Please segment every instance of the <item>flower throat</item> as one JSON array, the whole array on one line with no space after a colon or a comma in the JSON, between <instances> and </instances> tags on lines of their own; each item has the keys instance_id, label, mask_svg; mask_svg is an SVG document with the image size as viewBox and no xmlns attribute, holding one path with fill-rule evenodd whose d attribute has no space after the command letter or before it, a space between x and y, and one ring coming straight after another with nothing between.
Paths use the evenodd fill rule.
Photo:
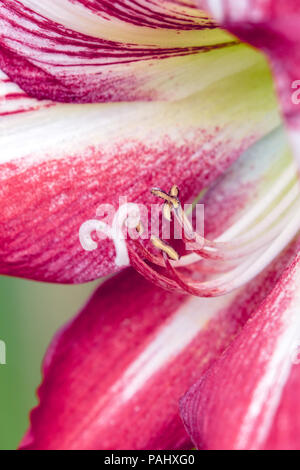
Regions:
<instances>
[{"instance_id":1,"label":"flower throat","mask_svg":"<svg viewBox=\"0 0 300 470\"><path fill-rule=\"evenodd\" d=\"M150 237L152 244L158 251L156 255L144 245L141 238L127 241L128 253L131 265L146 278L160 287L170 290L202 297L212 297L224 295L244 285L261 273L292 240L300 229L300 219L298 214L300 209L299 186L298 181L293 182L294 170L292 167L286 169L273 187L272 191L220 236L213 240L209 240L195 231L181 204L179 197L179 188L174 185L168 193L158 188L151 189L152 194L163 201L162 213L164 218L169 221L174 220L182 229L183 237L182 241L189 254L180 255L178 251L170 244L155 236ZM140 221L136 228L137 232L141 236L143 232L143 227Z\"/></svg>"}]
</instances>

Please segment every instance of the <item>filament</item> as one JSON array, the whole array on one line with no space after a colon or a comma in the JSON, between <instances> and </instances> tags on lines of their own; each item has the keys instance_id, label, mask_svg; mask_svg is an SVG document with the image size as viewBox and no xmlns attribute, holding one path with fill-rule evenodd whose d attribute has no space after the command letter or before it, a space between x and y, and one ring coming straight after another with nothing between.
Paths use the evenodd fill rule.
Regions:
<instances>
[{"instance_id":1,"label":"filament","mask_svg":"<svg viewBox=\"0 0 300 470\"><path fill-rule=\"evenodd\" d=\"M131 264L145 277L159 286L170 290L205 297L210 297L224 295L246 284L262 272L296 236L300 229L300 219L298 215L300 210L300 194L298 181L295 181L295 171L292 165L285 170L270 191L261 197L257 204L249 210L235 223L218 237L212 240L207 239L193 229L192 225L184 211L178 197L179 191L175 185L169 193L156 188L151 192L156 196L164 200L163 216L169 220L173 214L183 231L183 242L187 250L192 242L192 252L180 257L174 249L160 239L153 240L153 245L162 253L158 255L154 254L144 246L141 240L131 240L128 244L128 251Z\"/></svg>"}]
</instances>

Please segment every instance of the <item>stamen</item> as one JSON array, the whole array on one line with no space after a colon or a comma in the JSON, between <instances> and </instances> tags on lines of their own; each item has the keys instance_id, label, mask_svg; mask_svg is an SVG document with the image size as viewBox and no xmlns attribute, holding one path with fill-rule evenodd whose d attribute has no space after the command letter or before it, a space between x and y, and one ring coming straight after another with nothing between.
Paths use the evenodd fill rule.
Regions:
<instances>
[{"instance_id":1,"label":"stamen","mask_svg":"<svg viewBox=\"0 0 300 470\"><path fill-rule=\"evenodd\" d=\"M207 240L195 233L181 206L174 210L174 213L183 230L184 241L188 244L192 238L196 247L194 251L201 256L210 259L230 259L243 257L267 244L278 235L279 231L284 227L282 220L272 231L266 232L266 228L272 226L279 218L282 214L299 196L299 187L297 182L288 193L275 207L271 212L268 218L268 215L246 234L231 241L227 241L229 232L239 234L239 232L233 226L220 237L214 241ZM283 191L282 181L279 181L279 187L273 189L274 198L278 196L279 188ZM259 204L256 213L257 219L262 213L262 205ZM240 231L245 228L245 223L242 225L240 219L236 225ZM251 222L255 212L252 209L251 217L248 221L248 227ZM267 209L265 197L263 204L263 210ZM268 198L269 205L273 204L274 200ZM286 174L292 175L289 169ZM247 222L246 215L243 222ZM285 218L289 220L290 214ZM288 179L286 183L291 183Z\"/></svg>"},{"instance_id":2,"label":"stamen","mask_svg":"<svg viewBox=\"0 0 300 470\"><path fill-rule=\"evenodd\" d=\"M177 185L173 185L170 191L170 195L173 197L178 198L179 196L179 189Z\"/></svg>"},{"instance_id":3,"label":"stamen","mask_svg":"<svg viewBox=\"0 0 300 470\"><path fill-rule=\"evenodd\" d=\"M173 185L169 193L167 193L158 188L153 188L151 191L152 194L164 200L165 200L165 202L163 208L163 215L166 220L170 222L171 222L172 218L172 212L173 208L178 208L179 204L178 198L179 194L179 188L175 185Z\"/></svg>"},{"instance_id":4,"label":"stamen","mask_svg":"<svg viewBox=\"0 0 300 470\"><path fill-rule=\"evenodd\" d=\"M216 239L211 241L206 239L195 231L183 210L179 198L179 188L174 185L168 193L158 188L153 188L152 193L164 201L163 212L164 217L170 221L173 213L183 230L183 240L184 244L193 242L193 252L181 258L175 249L165 242L157 237L152 237L152 244L162 252L162 256L156 256L149 252L139 240L132 241L136 249L129 248L130 261L135 268L148 279L162 287L179 292L205 297L224 295L240 287L258 275L292 240L300 229L300 218L294 216L300 212L300 194L299 185L295 181L295 174L289 167L272 189L272 195L268 194L262 198L254 208L250 210L249 217L246 215ZM184 267L189 276L183 275L180 269ZM195 280L199 275L209 280ZM155 266L160 267L159 272L155 270Z\"/></svg>"},{"instance_id":5,"label":"stamen","mask_svg":"<svg viewBox=\"0 0 300 470\"><path fill-rule=\"evenodd\" d=\"M142 236L144 232L144 228L142 223L140 220L136 228L136 231L140 234L138 235Z\"/></svg>"},{"instance_id":6,"label":"stamen","mask_svg":"<svg viewBox=\"0 0 300 470\"><path fill-rule=\"evenodd\" d=\"M157 256L153 254L142 244L140 240L130 240L129 243L132 244L136 251L142 258L143 259L148 261L154 265L161 267L165 267L165 264L161 255Z\"/></svg>"},{"instance_id":7,"label":"stamen","mask_svg":"<svg viewBox=\"0 0 300 470\"><path fill-rule=\"evenodd\" d=\"M160 239L156 237L153 236L151 239L153 245L160 250L168 255L169 258L175 261L178 261L180 258L179 254L177 253L175 249L174 249L169 245Z\"/></svg>"},{"instance_id":8,"label":"stamen","mask_svg":"<svg viewBox=\"0 0 300 470\"><path fill-rule=\"evenodd\" d=\"M163 214L164 218L168 221L171 222L172 218L172 206L169 202L165 202L163 206Z\"/></svg>"},{"instance_id":9,"label":"stamen","mask_svg":"<svg viewBox=\"0 0 300 470\"><path fill-rule=\"evenodd\" d=\"M174 208L178 208L179 206L179 202L176 196L173 195L165 192L158 188L153 188L151 191L152 194L164 200L171 204ZM174 185L171 191L175 192L177 188Z\"/></svg>"},{"instance_id":10,"label":"stamen","mask_svg":"<svg viewBox=\"0 0 300 470\"><path fill-rule=\"evenodd\" d=\"M253 256L241 265L222 276L212 281L204 282L191 282L187 279L183 278L172 265L168 259L164 256L165 261L172 278L176 281L182 289L191 294L206 297L217 296L224 295L236 289L249 282L264 270L272 260L274 260L285 247L291 242L298 232L300 228L299 220L293 218L286 227L285 229L271 245L267 250L261 251L259 256ZM298 201L297 209L300 210L300 201Z\"/></svg>"}]
</instances>

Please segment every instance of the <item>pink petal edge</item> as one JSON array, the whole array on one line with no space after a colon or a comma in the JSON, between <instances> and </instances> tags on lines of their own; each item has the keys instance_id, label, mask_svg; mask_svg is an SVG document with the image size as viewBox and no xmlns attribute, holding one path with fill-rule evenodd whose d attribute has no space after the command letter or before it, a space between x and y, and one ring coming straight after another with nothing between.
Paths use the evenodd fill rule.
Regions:
<instances>
[{"instance_id":1,"label":"pink petal edge","mask_svg":"<svg viewBox=\"0 0 300 470\"><path fill-rule=\"evenodd\" d=\"M299 449L300 424L299 415L299 386L300 372L299 365L294 364L295 354L299 350L300 328L299 306L300 302L300 257L298 253L254 315L245 325L229 347L208 371L190 390L181 401L181 414L188 432L198 449L236 450L271 449Z\"/></svg>"},{"instance_id":2,"label":"pink petal edge","mask_svg":"<svg viewBox=\"0 0 300 470\"><path fill-rule=\"evenodd\" d=\"M300 32L299 28L300 20L300 6L298 0L247 0L240 2L233 0L198 0L200 7L210 11L220 25L237 36L243 41L247 42L264 52L269 59L274 75L281 104L282 112L288 128L296 160L300 167L300 52Z\"/></svg>"}]
</instances>

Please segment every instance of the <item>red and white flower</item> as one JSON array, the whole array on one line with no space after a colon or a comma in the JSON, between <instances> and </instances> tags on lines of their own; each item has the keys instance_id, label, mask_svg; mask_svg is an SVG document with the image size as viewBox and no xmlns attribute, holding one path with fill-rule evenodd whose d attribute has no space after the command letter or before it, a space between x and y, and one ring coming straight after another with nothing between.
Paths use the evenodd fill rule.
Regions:
<instances>
[{"instance_id":1,"label":"red and white flower","mask_svg":"<svg viewBox=\"0 0 300 470\"><path fill-rule=\"evenodd\" d=\"M45 358L43 382L39 390L40 405L31 414L31 425L21 447L39 449L187 449L194 445L201 449L299 448L300 430L297 395L300 387L299 366L291 360L300 335L299 311L299 201L298 172L300 157L300 106L291 98L300 77L299 34L300 8L294 0L193 1L151 0L126 1L82 0L0 0L0 199L2 208L0 234L0 273L49 282L81 283L120 271L113 239L101 240L96 251L83 251L78 234L83 222L94 218L100 204L111 204L117 209L120 196L149 207L155 200L149 189L156 186L165 190L178 184L181 203L194 201L201 192L206 211L206 239L196 237L197 247L191 261L185 256L176 263L142 245L128 243L129 257L133 266L156 286L128 267L102 284L78 316L56 336ZM176 195L169 207L182 225L185 217ZM273 72L281 106L279 112L268 62ZM201 8L210 11L223 30Z\"/></svg>"}]
</instances>

